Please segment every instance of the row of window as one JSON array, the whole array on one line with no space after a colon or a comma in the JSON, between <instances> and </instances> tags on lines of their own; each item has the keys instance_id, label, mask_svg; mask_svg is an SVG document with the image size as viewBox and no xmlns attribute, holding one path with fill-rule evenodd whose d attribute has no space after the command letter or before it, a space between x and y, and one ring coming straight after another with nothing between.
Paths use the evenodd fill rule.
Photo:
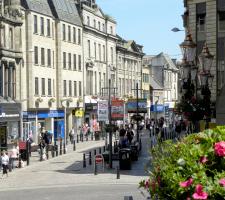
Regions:
<instances>
[{"instance_id":1,"label":"row of window","mask_svg":"<svg viewBox=\"0 0 225 200\"><path fill-rule=\"evenodd\" d=\"M95 60L97 60L105 62L106 60L106 50L105 45L98 44L98 58L97 55L97 46L96 42L93 43L94 47L94 56ZM91 58L93 54L91 50L92 50L92 48L91 41L89 40L87 41L88 49L88 57ZM111 61L112 65L114 62L114 51L113 47L110 47L110 51Z\"/></svg>"},{"instance_id":2,"label":"row of window","mask_svg":"<svg viewBox=\"0 0 225 200\"><path fill-rule=\"evenodd\" d=\"M82 96L82 85L81 81L74 81L68 80L70 81L64 80L63 83L63 96L65 97L69 96L70 97L75 96L73 97Z\"/></svg>"},{"instance_id":3,"label":"row of window","mask_svg":"<svg viewBox=\"0 0 225 200\"><path fill-rule=\"evenodd\" d=\"M75 70L82 71L82 66L81 55L79 55L68 53L68 56L66 52L63 52L63 67L64 69L73 70L71 69ZM68 57L68 62L67 60ZM72 62L73 59L73 64Z\"/></svg>"},{"instance_id":4,"label":"row of window","mask_svg":"<svg viewBox=\"0 0 225 200\"><path fill-rule=\"evenodd\" d=\"M97 22L96 19L93 19L93 21L91 24L90 16L87 16L86 21L86 25L94 27L94 28L100 30L98 31L106 32L105 23L102 23L102 25L100 21ZM114 27L110 26L110 34L114 35L113 34L113 28Z\"/></svg>"},{"instance_id":5,"label":"row of window","mask_svg":"<svg viewBox=\"0 0 225 200\"><path fill-rule=\"evenodd\" d=\"M81 45L81 29L77 28L77 29L74 27L71 28L70 24L69 26L68 24L67 29L65 24L62 24L62 40L65 41L72 42L76 44Z\"/></svg>"},{"instance_id":6,"label":"row of window","mask_svg":"<svg viewBox=\"0 0 225 200\"><path fill-rule=\"evenodd\" d=\"M37 65L41 64L43 66L48 65L46 66L50 67L52 66L54 69L54 51L53 51L50 49L40 48L40 56L41 60L39 62L39 49L36 45L34 48L34 64ZM47 55L47 60L46 59L46 53ZM46 60L47 62L46 64Z\"/></svg>"},{"instance_id":7,"label":"row of window","mask_svg":"<svg viewBox=\"0 0 225 200\"><path fill-rule=\"evenodd\" d=\"M46 19L46 21L45 21L44 17L40 17L38 21L38 15L34 15L33 18L33 30L34 34L40 34L44 36L46 35L48 37L54 37L54 22L51 23L50 19ZM81 45L81 30L80 28L76 28L69 25L68 24L67 29L65 24L62 24L62 40L65 41L72 42L76 44ZM40 26L39 24L40 22ZM46 26L45 24L46 23Z\"/></svg>"},{"instance_id":8,"label":"row of window","mask_svg":"<svg viewBox=\"0 0 225 200\"><path fill-rule=\"evenodd\" d=\"M38 94L51 96L53 95L54 97L54 94L52 94L52 89L53 89L54 92L54 89L52 87L52 86L54 87L54 79L52 79L48 78L47 81L47 94L46 91L46 79L44 78L40 78L41 83L39 83L39 78L37 77L35 77L35 95L40 95ZM41 94L40 92L39 85L41 85Z\"/></svg>"}]
</instances>

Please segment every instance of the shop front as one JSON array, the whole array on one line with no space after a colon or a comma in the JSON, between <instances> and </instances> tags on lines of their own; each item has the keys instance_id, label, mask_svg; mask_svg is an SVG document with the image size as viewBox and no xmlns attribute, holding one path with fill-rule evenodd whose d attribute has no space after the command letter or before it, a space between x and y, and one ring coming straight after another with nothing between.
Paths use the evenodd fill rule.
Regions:
<instances>
[{"instance_id":1,"label":"shop front","mask_svg":"<svg viewBox=\"0 0 225 200\"><path fill-rule=\"evenodd\" d=\"M18 141L20 137L21 111L21 104L19 103L0 103L0 150L8 149L12 148L13 145L17 144Z\"/></svg>"},{"instance_id":2,"label":"shop front","mask_svg":"<svg viewBox=\"0 0 225 200\"><path fill-rule=\"evenodd\" d=\"M23 112L23 137L24 139L31 136L33 140L34 143L39 143L40 136L41 132L46 131L51 134L52 134L52 141L56 140L60 138L64 139L64 111L62 110L47 110L45 111L39 111L33 112L31 111L27 112Z\"/></svg>"}]
</instances>

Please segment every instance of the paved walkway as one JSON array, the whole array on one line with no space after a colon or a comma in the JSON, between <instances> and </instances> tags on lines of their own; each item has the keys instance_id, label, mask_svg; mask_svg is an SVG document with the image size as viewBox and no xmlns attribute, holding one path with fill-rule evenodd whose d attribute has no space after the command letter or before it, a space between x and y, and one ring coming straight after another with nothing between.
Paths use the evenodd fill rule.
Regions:
<instances>
[{"instance_id":1,"label":"paved walkway","mask_svg":"<svg viewBox=\"0 0 225 200\"><path fill-rule=\"evenodd\" d=\"M94 175L93 165L89 165L88 159L86 163L87 167L83 169L83 153L87 153L91 150L93 153L93 149L97 149L101 146L104 146L105 141L90 141L82 143L77 143L77 151L71 151L72 146L69 146L68 153L42 162L38 161L35 162L31 160L31 165L14 171L10 173L8 178L0 179L0 191L8 191L27 190L37 188L60 188L70 186L85 186L87 187L93 185L108 185L112 184L119 185L123 184L128 185L135 185L138 189L138 184L140 180L147 178L147 174L145 168L149 161L149 151L150 141L148 132L144 131L141 135L142 141L142 151L139 157L138 161L134 161L132 164L132 170L126 170L120 171L120 179L117 179L116 168L119 162L113 162L113 169L106 168L105 172L99 172L98 175ZM145 197L142 196L140 191L130 191L131 195L133 195L139 200L146 199L146 195ZM123 191L127 194L129 192Z\"/></svg>"}]
</instances>

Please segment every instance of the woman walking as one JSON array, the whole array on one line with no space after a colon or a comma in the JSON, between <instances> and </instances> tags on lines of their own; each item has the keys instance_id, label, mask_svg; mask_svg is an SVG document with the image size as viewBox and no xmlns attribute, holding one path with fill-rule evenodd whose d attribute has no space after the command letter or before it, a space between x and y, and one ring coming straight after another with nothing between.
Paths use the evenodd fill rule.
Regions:
<instances>
[{"instance_id":1,"label":"woman walking","mask_svg":"<svg viewBox=\"0 0 225 200\"><path fill-rule=\"evenodd\" d=\"M3 151L3 153L1 157L2 162L2 166L3 170L2 177L2 179L5 173L8 178L8 169L9 159L8 154L7 156L5 151Z\"/></svg>"}]
</instances>

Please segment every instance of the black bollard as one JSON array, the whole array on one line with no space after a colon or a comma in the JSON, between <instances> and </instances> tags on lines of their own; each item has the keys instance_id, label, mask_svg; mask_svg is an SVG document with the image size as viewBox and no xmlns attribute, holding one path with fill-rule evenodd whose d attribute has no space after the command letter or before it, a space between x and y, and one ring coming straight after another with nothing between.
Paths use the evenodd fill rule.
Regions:
<instances>
[{"instance_id":1,"label":"black bollard","mask_svg":"<svg viewBox=\"0 0 225 200\"><path fill-rule=\"evenodd\" d=\"M62 155L62 140L60 140L60 155Z\"/></svg>"},{"instance_id":2,"label":"black bollard","mask_svg":"<svg viewBox=\"0 0 225 200\"><path fill-rule=\"evenodd\" d=\"M76 150L75 138L73 141L73 151L77 151Z\"/></svg>"},{"instance_id":3,"label":"black bollard","mask_svg":"<svg viewBox=\"0 0 225 200\"><path fill-rule=\"evenodd\" d=\"M97 175L97 166L95 161L94 166L94 175Z\"/></svg>"},{"instance_id":4,"label":"black bollard","mask_svg":"<svg viewBox=\"0 0 225 200\"><path fill-rule=\"evenodd\" d=\"M51 153L53 159L55 156L55 149L54 151L55 146L52 145L51 148Z\"/></svg>"},{"instance_id":5,"label":"black bollard","mask_svg":"<svg viewBox=\"0 0 225 200\"><path fill-rule=\"evenodd\" d=\"M77 133L77 143L79 143L79 137Z\"/></svg>"},{"instance_id":6,"label":"black bollard","mask_svg":"<svg viewBox=\"0 0 225 200\"><path fill-rule=\"evenodd\" d=\"M66 144L64 140L63 147L63 153L66 154Z\"/></svg>"},{"instance_id":7,"label":"black bollard","mask_svg":"<svg viewBox=\"0 0 225 200\"><path fill-rule=\"evenodd\" d=\"M86 163L85 152L83 155L83 168L86 168Z\"/></svg>"},{"instance_id":8,"label":"black bollard","mask_svg":"<svg viewBox=\"0 0 225 200\"><path fill-rule=\"evenodd\" d=\"M49 158L49 145L47 143L46 148L46 157L48 161Z\"/></svg>"},{"instance_id":9,"label":"black bollard","mask_svg":"<svg viewBox=\"0 0 225 200\"><path fill-rule=\"evenodd\" d=\"M104 153L106 150L105 145L103 148Z\"/></svg>"},{"instance_id":10,"label":"black bollard","mask_svg":"<svg viewBox=\"0 0 225 200\"><path fill-rule=\"evenodd\" d=\"M55 146L56 158L58 155L58 145L55 145Z\"/></svg>"},{"instance_id":11,"label":"black bollard","mask_svg":"<svg viewBox=\"0 0 225 200\"><path fill-rule=\"evenodd\" d=\"M40 146L40 161L43 161L43 149L41 145Z\"/></svg>"},{"instance_id":12,"label":"black bollard","mask_svg":"<svg viewBox=\"0 0 225 200\"><path fill-rule=\"evenodd\" d=\"M117 173L117 179L120 179L120 172L119 167L118 165L116 169Z\"/></svg>"},{"instance_id":13,"label":"black bollard","mask_svg":"<svg viewBox=\"0 0 225 200\"><path fill-rule=\"evenodd\" d=\"M101 147L99 147L99 154L101 154Z\"/></svg>"},{"instance_id":14,"label":"black bollard","mask_svg":"<svg viewBox=\"0 0 225 200\"><path fill-rule=\"evenodd\" d=\"M30 158L29 159L30 156L30 152L29 154L30 149L29 146L30 148L29 141L27 141L26 144L26 152L27 162L27 166L29 166L29 162Z\"/></svg>"},{"instance_id":15,"label":"black bollard","mask_svg":"<svg viewBox=\"0 0 225 200\"><path fill-rule=\"evenodd\" d=\"M92 156L90 151L89 154L89 165L92 165Z\"/></svg>"},{"instance_id":16,"label":"black bollard","mask_svg":"<svg viewBox=\"0 0 225 200\"><path fill-rule=\"evenodd\" d=\"M96 155L96 148L94 151L94 155Z\"/></svg>"}]
</instances>

